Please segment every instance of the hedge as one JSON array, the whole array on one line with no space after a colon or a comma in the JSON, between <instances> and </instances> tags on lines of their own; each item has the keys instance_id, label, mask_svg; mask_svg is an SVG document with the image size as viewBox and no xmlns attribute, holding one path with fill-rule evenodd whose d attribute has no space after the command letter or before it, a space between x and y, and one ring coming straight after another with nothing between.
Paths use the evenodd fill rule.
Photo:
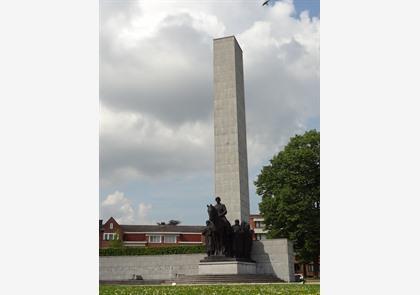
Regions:
<instances>
[{"instance_id":1,"label":"hedge","mask_svg":"<svg viewBox=\"0 0 420 295\"><path fill-rule=\"evenodd\" d=\"M157 247L133 247L111 248L99 249L99 256L126 256L149 255L160 255L181 254L185 254L206 253L205 245L195 245L193 246L179 246Z\"/></svg>"}]
</instances>

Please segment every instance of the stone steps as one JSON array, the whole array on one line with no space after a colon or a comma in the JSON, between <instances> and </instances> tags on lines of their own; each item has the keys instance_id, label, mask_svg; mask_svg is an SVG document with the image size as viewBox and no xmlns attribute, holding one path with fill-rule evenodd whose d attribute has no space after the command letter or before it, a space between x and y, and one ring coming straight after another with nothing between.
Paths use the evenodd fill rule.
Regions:
<instances>
[{"instance_id":1,"label":"stone steps","mask_svg":"<svg viewBox=\"0 0 420 295\"><path fill-rule=\"evenodd\" d=\"M98 282L102 285L159 285L164 284L167 282L164 280L101 280Z\"/></svg>"},{"instance_id":2,"label":"stone steps","mask_svg":"<svg viewBox=\"0 0 420 295\"><path fill-rule=\"evenodd\" d=\"M171 281L171 282L175 282L178 284L183 284L183 283L187 284L216 283L273 283L284 282L284 281L274 276L270 275L243 274L242 274L238 275L203 275L185 276L181 276Z\"/></svg>"},{"instance_id":3,"label":"stone steps","mask_svg":"<svg viewBox=\"0 0 420 295\"><path fill-rule=\"evenodd\" d=\"M177 278L170 280L101 280L99 284L128 285L162 285L171 284L174 282L178 284L207 284L230 283L279 283L284 281L274 276L270 275L242 274L238 275L189 275L181 276Z\"/></svg>"}]
</instances>

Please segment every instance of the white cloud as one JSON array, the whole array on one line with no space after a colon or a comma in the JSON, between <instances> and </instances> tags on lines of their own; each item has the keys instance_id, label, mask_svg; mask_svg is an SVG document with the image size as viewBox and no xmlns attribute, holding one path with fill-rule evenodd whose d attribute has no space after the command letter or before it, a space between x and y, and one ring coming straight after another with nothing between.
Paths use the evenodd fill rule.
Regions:
<instances>
[{"instance_id":1,"label":"white cloud","mask_svg":"<svg viewBox=\"0 0 420 295\"><path fill-rule=\"evenodd\" d=\"M290 136L305 131L309 120L319 117L319 19L311 19L305 12L296 17L292 1L277 2L273 7L262 7L258 1L189 1L185 2L155 1L126 2L102 1L100 70L101 120L100 146L101 184L105 186L137 179L195 175L211 172L213 155L212 38L235 34L244 52L244 64L249 168L259 167L284 145Z\"/></svg>"},{"instance_id":2,"label":"white cloud","mask_svg":"<svg viewBox=\"0 0 420 295\"><path fill-rule=\"evenodd\" d=\"M140 224L149 224L151 223L149 219L148 220L150 209L151 211L152 205L150 204L140 203L138 207L138 219Z\"/></svg>"},{"instance_id":3,"label":"white cloud","mask_svg":"<svg viewBox=\"0 0 420 295\"><path fill-rule=\"evenodd\" d=\"M112 216L120 224L146 224L151 223L148 219L149 212L152 207L151 204L139 203L137 212L134 210L132 203L127 197L125 197L123 192L116 191L113 193L108 195L105 199L101 204L101 216L106 219Z\"/></svg>"},{"instance_id":4,"label":"white cloud","mask_svg":"<svg viewBox=\"0 0 420 295\"><path fill-rule=\"evenodd\" d=\"M114 112L102 106L101 113L101 130L100 161L102 184L107 185L143 178L162 177L175 174L179 176L205 169L210 170L212 165L213 131L211 125L200 121L194 122L187 122L176 128L166 124L152 117L138 113L122 112Z\"/></svg>"}]
</instances>

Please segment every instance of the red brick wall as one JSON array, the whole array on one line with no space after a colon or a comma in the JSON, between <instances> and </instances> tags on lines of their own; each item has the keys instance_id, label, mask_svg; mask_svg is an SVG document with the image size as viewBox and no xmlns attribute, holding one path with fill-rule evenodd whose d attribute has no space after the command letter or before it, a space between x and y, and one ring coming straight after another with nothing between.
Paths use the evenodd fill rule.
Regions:
<instances>
[{"instance_id":1,"label":"red brick wall","mask_svg":"<svg viewBox=\"0 0 420 295\"><path fill-rule=\"evenodd\" d=\"M178 238L179 241L188 242L201 242L202 240L202 235L200 234L181 234Z\"/></svg>"},{"instance_id":2,"label":"red brick wall","mask_svg":"<svg viewBox=\"0 0 420 295\"><path fill-rule=\"evenodd\" d=\"M254 217L251 217L250 215L249 220L250 221L248 221L252 230L254 230L256 226L255 224ZM254 231L252 235L253 240L256 240L256 236Z\"/></svg>"},{"instance_id":3,"label":"red brick wall","mask_svg":"<svg viewBox=\"0 0 420 295\"><path fill-rule=\"evenodd\" d=\"M250 217L249 220L249 222L251 229L255 229L255 222L253 217Z\"/></svg>"},{"instance_id":4,"label":"red brick wall","mask_svg":"<svg viewBox=\"0 0 420 295\"><path fill-rule=\"evenodd\" d=\"M145 234L135 234L131 233L129 234L124 234L123 236L123 240L126 241L147 241L147 238Z\"/></svg>"}]
</instances>

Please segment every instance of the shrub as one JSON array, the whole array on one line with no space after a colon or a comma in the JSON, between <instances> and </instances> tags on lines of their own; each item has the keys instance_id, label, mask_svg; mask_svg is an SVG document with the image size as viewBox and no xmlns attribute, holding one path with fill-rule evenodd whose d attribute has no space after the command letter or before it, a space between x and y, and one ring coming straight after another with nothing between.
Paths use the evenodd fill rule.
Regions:
<instances>
[{"instance_id":1,"label":"shrub","mask_svg":"<svg viewBox=\"0 0 420 295\"><path fill-rule=\"evenodd\" d=\"M204 245L196 245L192 246L179 246L157 247L135 247L113 248L99 249L99 256L127 256L150 255L159 255L182 254L186 254L205 253L206 251Z\"/></svg>"}]
</instances>

